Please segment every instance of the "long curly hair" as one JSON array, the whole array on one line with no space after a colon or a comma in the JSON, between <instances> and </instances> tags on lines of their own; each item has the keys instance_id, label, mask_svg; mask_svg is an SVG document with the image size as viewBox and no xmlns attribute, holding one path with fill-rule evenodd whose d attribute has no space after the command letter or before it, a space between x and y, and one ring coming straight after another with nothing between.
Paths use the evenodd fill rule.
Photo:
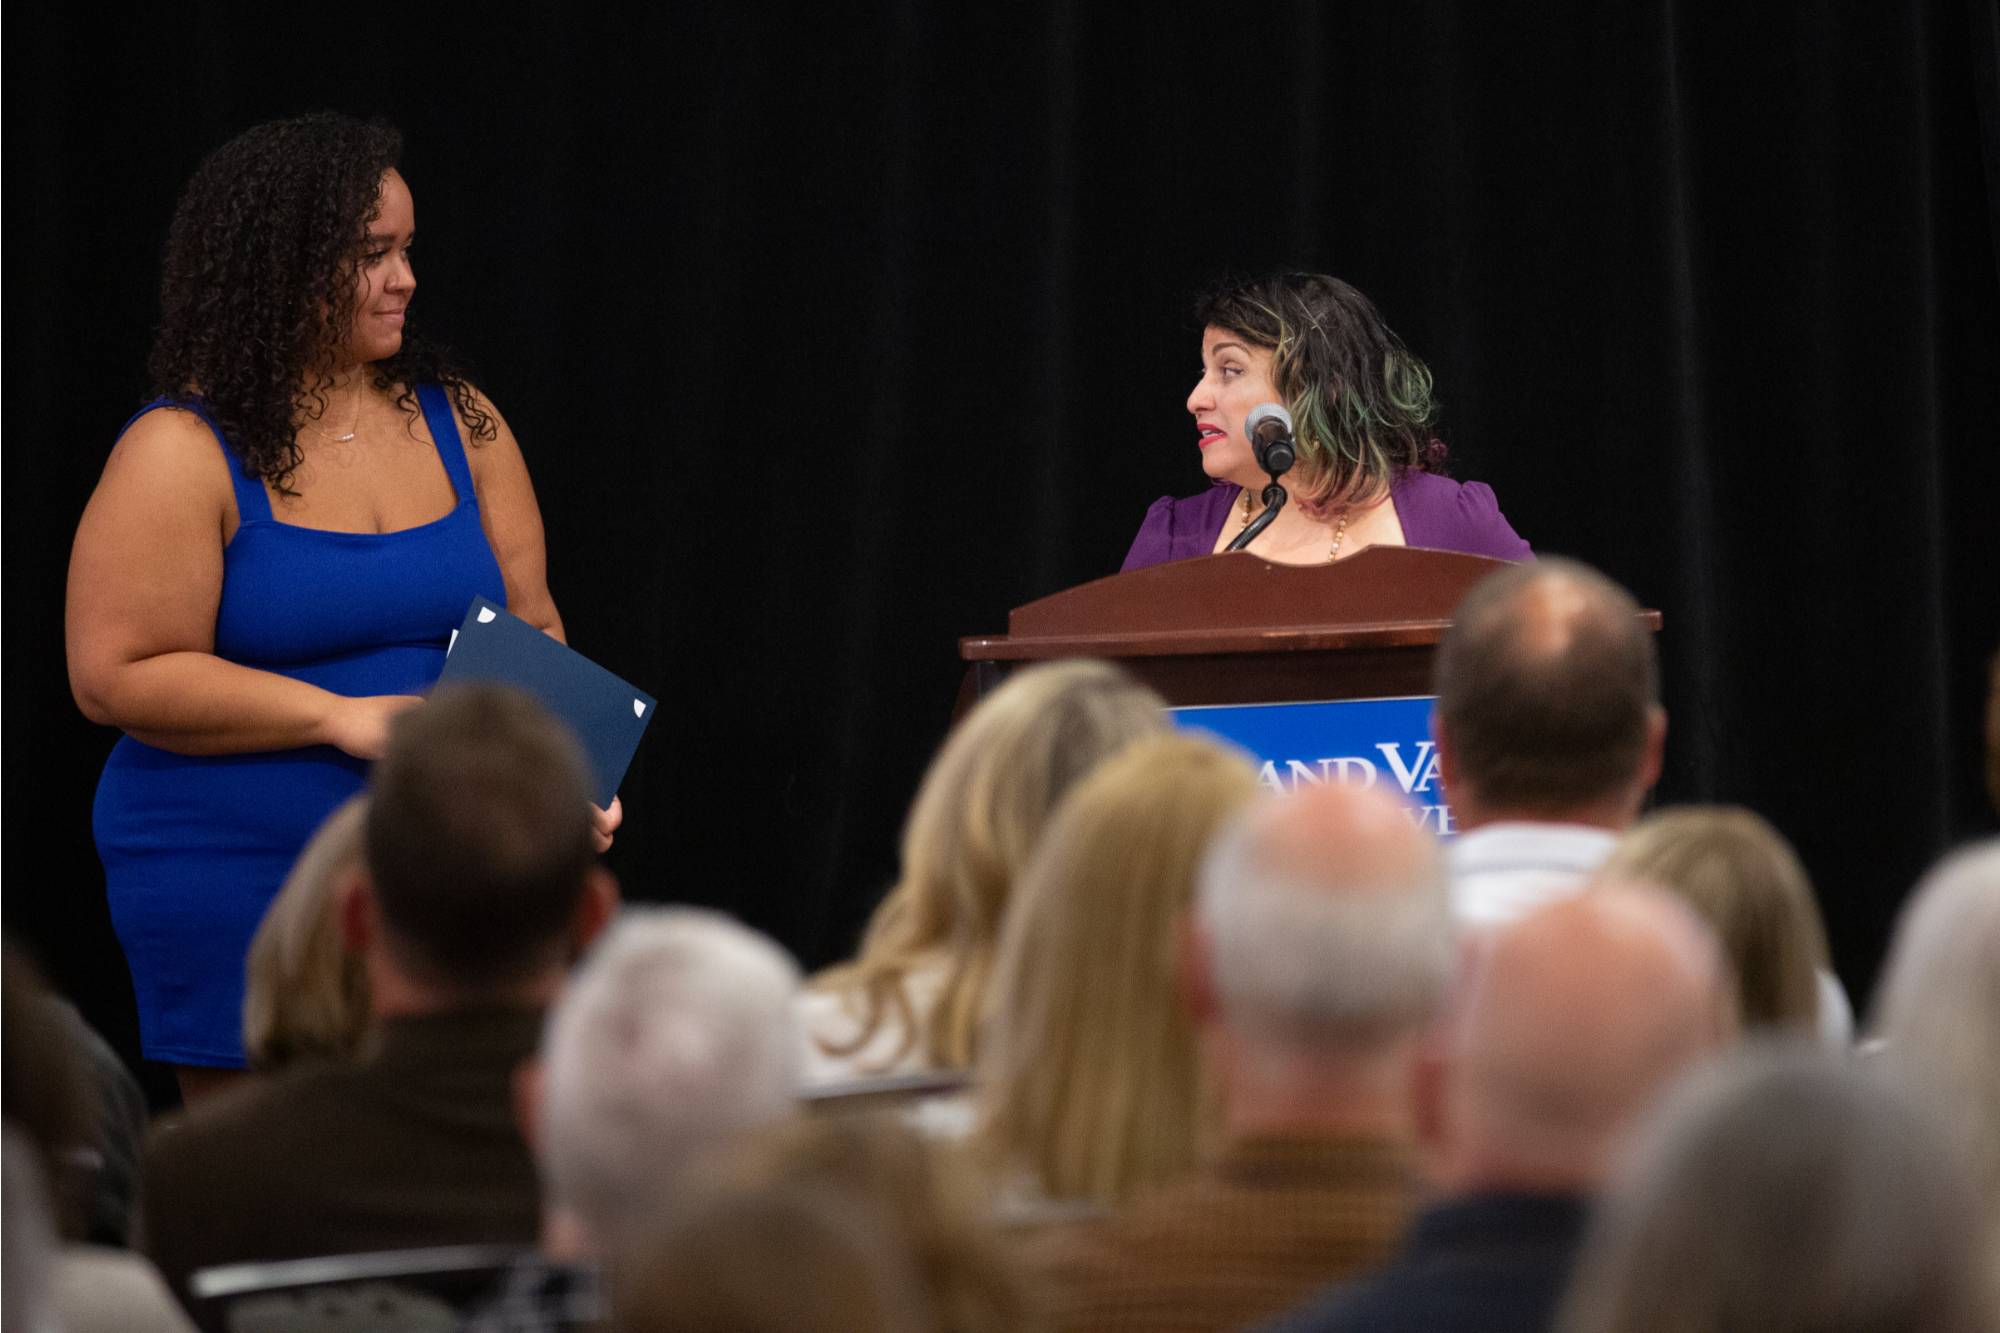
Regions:
<instances>
[{"instance_id":1,"label":"long curly hair","mask_svg":"<svg viewBox=\"0 0 2000 1333\"><path fill-rule=\"evenodd\" d=\"M387 123L318 112L252 128L207 156L183 192L169 232L163 264L160 321L148 363L154 394L172 400L200 399L240 458L245 475L263 478L284 495L302 458L296 434L325 412L337 351L349 333L368 226L377 214L382 179L400 161L401 135ZM447 351L406 328L398 353L371 365L374 388L398 390L397 405L413 417L420 411L414 386L428 380L446 388L475 440L493 440L497 431L468 378Z\"/></svg>"},{"instance_id":2,"label":"long curly hair","mask_svg":"<svg viewBox=\"0 0 2000 1333\"><path fill-rule=\"evenodd\" d=\"M1282 273L1255 280L1227 282L1200 297L1195 311L1201 325L1225 328L1273 352L1272 379L1294 419L1300 488L1295 497L1303 508L1321 513L1368 506L1384 497L1398 468L1442 472L1447 447L1432 434L1438 414L1431 372L1386 324L1369 298L1337 277L1308 273Z\"/></svg>"}]
</instances>

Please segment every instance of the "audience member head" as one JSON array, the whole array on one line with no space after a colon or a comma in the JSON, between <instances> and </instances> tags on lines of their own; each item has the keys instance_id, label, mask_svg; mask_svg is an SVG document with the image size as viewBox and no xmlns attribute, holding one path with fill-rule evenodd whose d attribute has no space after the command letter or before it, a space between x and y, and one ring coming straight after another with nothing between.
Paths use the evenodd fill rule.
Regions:
<instances>
[{"instance_id":1,"label":"audience member head","mask_svg":"<svg viewBox=\"0 0 2000 1333\"><path fill-rule=\"evenodd\" d=\"M1885 1329L1967 1333L1990 1329L1978 1289L1982 1260L1968 1188L1933 1121L1883 1080L1799 1042L1791 1049L1755 1050L1696 1076L1675 1093L1594 1218L1559 1325L1567 1333L1708 1333L1722 1329L1755 1329L1762 1333L1871 1333Z\"/></svg>"},{"instance_id":2,"label":"audience member head","mask_svg":"<svg viewBox=\"0 0 2000 1333\"><path fill-rule=\"evenodd\" d=\"M1135 742L1081 782L1058 811L1025 874L1003 930L977 1077L980 1147L996 1171L1023 1172L1046 1197L1115 1203L1192 1166L1207 1117L1193 1027L1175 992L1176 939L1204 850L1217 827L1256 795L1254 774L1244 758L1196 735L1170 734Z\"/></svg>"},{"instance_id":3,"label":"audience member head","mask_svg":"<svg viewBox=\"0 0 2000 1333\"><path fill-rule=\"evenodd\" d=\"M1876 1034L1883 1039L1882 1062L1899 1080L1930 1099L1949 1132L1986 1209L1996 1271L1995 1286L2000 1291L2000 839L1990 839L1947 857L1925 877L1904 909L1893 940L1877 999Z\"/></svg>"},{"instance_id":4,"label":"audience member head","mask_svg":"<svg viewBox=\"0 0 2000 1333\"><path fill-rule=\"evenodd\" d=\"M539 1069L539 1109L529 1113L544 1181L552 1249L593 1251L628 1233L690 1164L734 1135L788 1115L795 1104L799 1049L794 1010L800 976L791 960L770 940L718 913L685 907L627 909L592 950L550 1014Z\"/></svg>"},{"instance_id":5,"label":"audience member head","mask_svg":"<svg viewBox=\"0 0 2000 1333\"><path fill-rule=\"evenodd\" d=\"M45 1182L41 1155L29 1138L9 1121L0 1132L0 1274L4 1274L4 1284L0 1284L0 1327L32 1333L61 1328L53 1293L57 1251L56 1228Z\"/></svg>"},{"instance_id":6,"label":"audience member head","mask_svg":"<svg viewBox=\"0 0 2000 1333\"><path fill-rule=\"evenodd\" d=\"M1728 972L1710 930L1684 903L1656 888L1606 881L1580 897L1561 901L1478 940L1420 1085L1419 1112L1434 1181L1448 1195L1497 1190L1538 1193L1592 1193L1602 1185L1626 1139L1679 1076L1718 1048L1732 1033Z\"/></svg>"},{"instance_id":7,"label":"audience member head","mask_svg":"<svg viewBox=\"0 0 2000 1333\"><path fill-rule=\"evenodd\" d=\"M858 1036L837 1051L858 1050L885 1024L900 1024L910 1040L925 1043L927 1063L944 1068L969 1068L994 945L1007 901L1056 804L1076 781L1125 743L1166 727L1165 701L1118 669L1102 662L1072 661L1022 669L979 703L951 732L923 779L903 832L901 877L874 914L856 961L821 976L815 984L849 995L862 1024ZM903 983L914 967L942 966L943 987L926 1015L916 1015Z\"/></svg>"},{"instance_id":8,"label":"audience member head","mask_svg":"<svg viewBox=\"0 0 2000 1333\"><path fill-rule=\"evenodd\" d=\"M545 999L559 982L562 970L608 917L616 899L612 882L595 861L585 760L573 736L529 697L508 687L481 685L446 686L393 722L386 754L373 769L365 833L367 873L362 891L350 892L343 907L343 932L350 947L366 948L376 1010L400 1006L401 982L454 1003L505 996ZM384 997L385 980L399 992Z\"/></svg>"},{"instance_id":9,"label":"audience member head","mask_svg":"<svg viewBox=\"0 0 2000 1333\"><path fill-rule=\"evenodd\" d=\"M1417 1035L1441 1009L1456 964L1457 947L1438 848L1399 801L1378 791L1328 784L1252 805L1216 839L1200 871L1198 900L1184 962L1183 982L1195 1012L1210 1027L1210 1052L1222 1077L1230 1122L1236 1131L1375 1123L1387 1114L1400 1123L1405 1114L1407 1065Z\"/></svg>"},{"instance_id":10,"label":"audience member head","mask_svg":"<svg viewBox=\"0 0 2000 1333\"><path fill-rule=\"evenodd\" d=\"M66 1237L81 1237L84 1230L86 1199L96 1168L98 1100L82 1052L76 1048L60 1002L47 991L34 965L9 943L0 968L0 1114L36 1154L38 1178L46 1184L55 1222Z\"/></svg>"},{"instance_id":11,"label":"audience member head","mask_svg":"<svg viewBox=\"0 0 2000 1333\"><path fill-rule=\"evenodd\" d=\"M371 1020L367 976L359 957L343 948L338 907L347 886L364 874L363 839L367 798L356 795L334 811L307 843L257 929L248 955L243 1021L245 1049L252 1067L268 1072L305 1060L350 1058L359 1051Z\"/></svg>"},{"instance_id":12,"label":"audience member head","mask_svg":"<svg viewBox=\"0 0 2000 1333\"><path fill-rule=\"evenodd\" d=\"M1506 818L1625 826L1631 822L1659 772L1665 729L1654 644L1633 599L1613 582L1581 563L1552 558L1498 572L1480 583L1465 599L1438 650L1434 679L1438 757L1458 824L1468 828Z\"/></svg>"},{"instance_id":13,"label":"audience member head","mask_svg":"<svg viewBox=\"0 0 2000 1333\"><path fill-rule=\"evenodd\" d=\"M931 1333L940 1327L924 1310L919 1276L878 1202L823 1188L780 1186L762 1192L720 1195L692 1205L613 1272L609 1283L612 1333L845 1333L862 1329L893 1333Z\"/></svg>"},{"instance_id":14,"label":"audience member head","mask_svg":"<svg viewBox=\"0 0 2000 1333\"><path fill-rule=\"evenodd\" d=\"M1693 806L1665 810L1640 821L1622 840L1604 868L1605 873L1642 879L1669 889L1692 905L1715 931L1734 970L1738 1015L1746 1028L1783 1028L1809 1035L1818 1029L1820 971L1829 964L1825 933L1809 879L1790 845L1765 819L1742 807Z\"/></svg>"},{"instance_id":15,"label":"audience member head","mask_svg":"<svg viewBox=\"0 0 2000 1333\"><path fill-rule=\"evenodd\" d=\"M799 1118L760 1132L696 1172L658 1230L611 1263L614 1311L633 1329L717 1330L889 1328L1001 1333L1027 1324L1026 1291L968 1183L906 1127L890 1117Z\"/></svg>"}]
</instances>

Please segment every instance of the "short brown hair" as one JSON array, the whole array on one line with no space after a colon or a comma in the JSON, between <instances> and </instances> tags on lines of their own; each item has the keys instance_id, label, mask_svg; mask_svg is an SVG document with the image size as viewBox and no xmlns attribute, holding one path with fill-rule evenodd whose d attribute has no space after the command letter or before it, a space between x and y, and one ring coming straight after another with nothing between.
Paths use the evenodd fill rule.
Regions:
<instances>
[{"instance_id":1,"label":"short brown hair","mask_svg":"<svg viewBox=\"0 0 2000 1333\"><path fill-rule=\"evenodd\" d=\"M1465 598L1437 653L1434 678L1438 712L1462 781L1487 801L1531 809L1558 811L1611 796L1632 781L1644 760L1650 717L1658 702L1658 665L1650 631L1639 621L1639 606L1622 588L1586 565L1569 560L1546 559L1490 575ZM1574 596L1574 603L1537 615L1536 595L1558 588Z\"/></svg>"},{"instance_id":2,"label":"short brown hair","mask_svg":"<svg viewBox=\"0 0 2000 1333\"><path fill-rule=\"evenodd\" d=\"M46 986L37 968L9 941L0 948L0 1059L0 1109L9 1128L21 1132L34 1149L37 1167L48 1186L57 1227L65 1239L83 1239L92 1172L78 1168L82 1152L103 1161L102 1127L107 1123L77 1039L82 1023Z\"/></svg>"},{"instance_id":3,"label":"short brown hair","mask_svg":"<svg viewBox=\"0 0 2000 1333\"><path fill-rule=\"evenodd\" d=\"M385 755L374 770L366 830L367 865L391 944L402 960L461 986L503 985L529 976L559 949L594 860L585 759L574 737L527 695L506 687L483 685L444 686L428 702L396 718Z\"/></svg>"}]
</instances>

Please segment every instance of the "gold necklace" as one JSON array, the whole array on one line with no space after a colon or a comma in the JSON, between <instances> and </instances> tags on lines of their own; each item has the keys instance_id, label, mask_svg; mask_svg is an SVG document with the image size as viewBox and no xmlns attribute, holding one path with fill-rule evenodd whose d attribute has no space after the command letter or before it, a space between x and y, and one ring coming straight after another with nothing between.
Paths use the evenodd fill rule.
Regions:
<instances>
[{"instance_id":1,"label":"gold necklace","mask_svg":"<svg viewBox=\"0 0 2000 1333\"><path fill-rule=\"evenodd\" d=\"M1326 560L1330 563L1336 560L1343 541L1350 514L1343 511L1336 528ZM1249 490L1245 487L1242 491L1242 527L1246 529L1252 520L1251 497Z\"/></svg>"},{"instance_id":2,"label":"gold necklace","mask_svg":"<svg viewBox=\"0 0 2000 1333\"><path fill-rule=\"evenodd\" d=\"M354 440L358 432L358 421L362 403L362 386L357 379L354 395L354 410L350 428L345 434L336 435L318 426L315 418L301 422L305 427L323 438L335 443L346 443Z\"/></svg>"}]
</instances>

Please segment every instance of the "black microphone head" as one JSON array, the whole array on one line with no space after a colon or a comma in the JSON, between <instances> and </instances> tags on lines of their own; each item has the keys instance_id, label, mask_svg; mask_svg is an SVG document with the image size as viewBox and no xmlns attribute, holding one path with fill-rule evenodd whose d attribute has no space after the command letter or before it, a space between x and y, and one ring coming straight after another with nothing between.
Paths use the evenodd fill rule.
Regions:
<instances>
[{"instance_id":1,"label":"black microphone head","mask_svg":"<svg viewBox=\"0 0 2000 1333\"><path fill-rule=\"evenodd\" d=\"M1287 439L1291 438L1294 428L1293 418L1285 407L1275 402L1266 402L1253 407L1247 415L1245 425L1246 434L1253 439L1264 433L1268 438L1274 435Z\"/></svg>"},{"instance_id":2,"label":"black microphone head","mask_svg":"<svg viewBox=\"0 0 2000 1333\"><path fill-rule=\"evenodd\" d=\"M1255 447L1260 466L1273 480L1291 470L1296 460L1294 445L1289 440L1277 440L1266 442L1259 440Z\"/></svg>"},{"instance_id":3,"label":"black microphone head","mask_svg":"<svg viewBox=\"0 0 2000 1333\"><path fill-rule=\"evenodd\" d=\"M1264 403L1253 407L1246 419L1245 428L1259 467L1274 479L1289 470L1297 460L1293 440L1293 420L1286 408L1276 403Z\"/></svg>"}]
</instances>

